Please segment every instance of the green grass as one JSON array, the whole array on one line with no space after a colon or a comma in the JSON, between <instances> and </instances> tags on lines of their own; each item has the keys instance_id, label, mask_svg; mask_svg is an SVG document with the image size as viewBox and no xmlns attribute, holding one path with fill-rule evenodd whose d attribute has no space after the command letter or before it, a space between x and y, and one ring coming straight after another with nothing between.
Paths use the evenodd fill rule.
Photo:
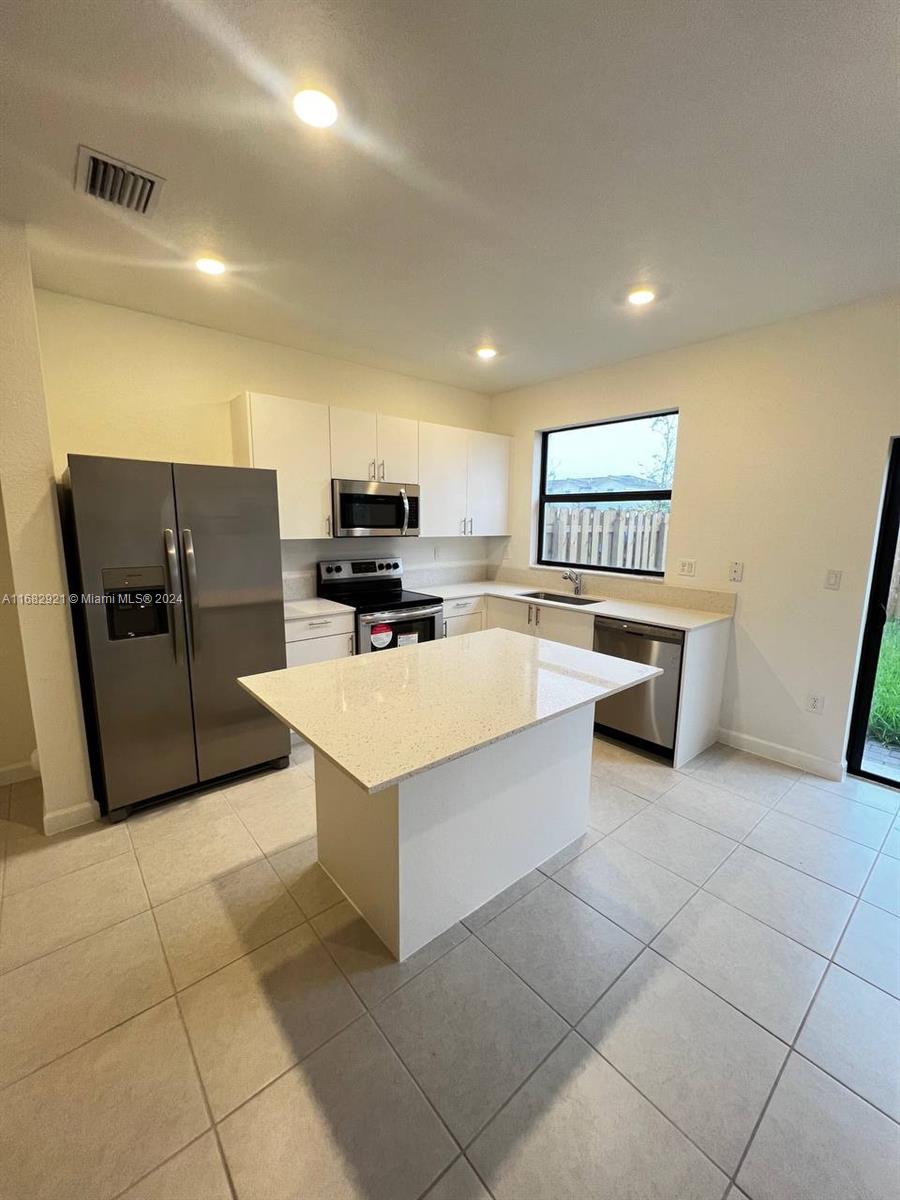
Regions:
<instances>
[{"instance_id":1,"label":"green grass","mask_svg":"<svg viewBox=\"0 0 900 1200\"><path fill-rule=\"evenodd\" d=\"M900 620L889 620L884 627L869 722L869 734L885 745L900 745Z\"/></svg>"}]
</instances>

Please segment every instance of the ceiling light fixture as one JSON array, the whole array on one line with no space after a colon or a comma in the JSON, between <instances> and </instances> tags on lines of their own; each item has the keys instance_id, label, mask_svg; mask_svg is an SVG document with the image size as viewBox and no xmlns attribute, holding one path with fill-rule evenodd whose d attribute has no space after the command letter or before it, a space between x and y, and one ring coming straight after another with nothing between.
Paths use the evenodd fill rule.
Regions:
<instances>
[{"instance_id":1,"label":"ceiling light fixture","mask_svg":"<svg viewBox=\"0 0 900 1200\"><path fill-rule=\"evenodd\" d=\"M486 345L478 348L476 351L477 356L484 361L488 361L496 357L498 351L492 346Z\"/></svg>"},{"instance_id":2,"label":"ceiling light fixture","mask_svg":"<svg viewBox=\"0 0 900 1200\"><path fill-rule=\"evenodd\" d=\"M334 124L338 116L338 110L335 101L323 92L312 89L304 89L295 95L293 101L293 108L298 118L308 125L318 128L325 128Z\"/></svg>"},{"instance_id":3,"label":"ceiling light fixture","mask_svg":"<svg viewBox=\"0 0 900 1200\"><path fill-rule=\"evenodd\" d=\"M647 286L640 286L630 290L627 297L630 304L637 307L645 306L653 302L656 298L656 292L651 288Z\"/></svg>"},{"instance_id":4,"label":"ceiling light fixture","mask_svg":"<svg viewBox=\"0 0 900 1200\"><path fill-rule=\"evenodd\" d=\"M196 260L195 266L200 271L209 275L221 275L225 273L226 267L224 263L218 259L207 257L203 257Z\"/></svg>"}]
</instances>

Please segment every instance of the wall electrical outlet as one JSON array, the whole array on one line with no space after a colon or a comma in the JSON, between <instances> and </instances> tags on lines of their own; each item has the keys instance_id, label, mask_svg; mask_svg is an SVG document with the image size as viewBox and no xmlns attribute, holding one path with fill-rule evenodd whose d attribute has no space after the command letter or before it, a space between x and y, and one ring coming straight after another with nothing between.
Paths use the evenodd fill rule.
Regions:
<instances>
[{"instance_id":1,"label":"wall electrical outlet","mask_svg":"<svg viewBox=\"0 0 900 1200\"><path fill-rule=\"evenodd\" d=\"M820 714L823 712L825 705L825 695L811 693L807 695L806 704L806 710L811 713Z\"/></svg>"},{"instance_id":2,"label":"wall electrical outlet","mask_svg":"<svg viewBox=\"0 0 900 1200\"><path fill-rule=\"evenodd\" d=\"M824 584L824 588L828 590L840 590L842 578L842 571L834 569L828 569L826 573Z\"/></svg>"},{"instance_id":3,"label":"wall electrical outlet","mask_svg":"<svg viewBox=\"0 0 900 1200\"><path fill-rule=\"evenodd\" d=\"M695 576L696 568L696 559L681 559L679 562L679 566L678 571L679 575L692 577Z\"/></svg>"},{"instance_id":4,"label":"wall electrical outlet","mask_svg":"<svg viewBox=\"0 0 900 1200\"><path fill-rule=\"evenodd\" d=\"M439 561L440 557L440 548L436 543L433 548L433 561Z\"/></svg>"},{"instance_id":5,"label":"wall electrical outlet","mask_svg":"<svg viewBox=\"0 0 900 1200\"><path fill-rule=\"evenodd\" d=\"M729 570L729 581L739 583L743 581L744 563L741 561L735 560L730 563Z\"/></svg>"}]
</instances>

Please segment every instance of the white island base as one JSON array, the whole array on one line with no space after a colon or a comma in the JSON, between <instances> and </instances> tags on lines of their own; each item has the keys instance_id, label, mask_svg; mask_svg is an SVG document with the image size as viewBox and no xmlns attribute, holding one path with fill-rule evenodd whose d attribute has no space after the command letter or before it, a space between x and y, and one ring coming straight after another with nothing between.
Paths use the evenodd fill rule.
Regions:
<instances>
[{"instance_id":1,"label":"white island base","mask_svg":"<svg viewBox=\"0 0 900 1200\"><path fill-rule=\"evenodd\" d=\"M594 705L589 703L371 794L317 750L315 758L319 863L396 957L403 960L587 831L588 822Z\"/></svg>"}]
</instances>

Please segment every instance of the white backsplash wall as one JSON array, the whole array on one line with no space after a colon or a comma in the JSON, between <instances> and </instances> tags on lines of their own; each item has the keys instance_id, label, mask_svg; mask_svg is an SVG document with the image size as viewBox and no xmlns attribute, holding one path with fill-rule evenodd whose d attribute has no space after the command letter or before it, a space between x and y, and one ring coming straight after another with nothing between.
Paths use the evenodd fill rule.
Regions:
<instances>
[{"instance_id":1,"label":"white backsplash wall","mask_svg":"<svg viewBox=\"0 0 900 1200\"><path fill-rule=\"evenodd\" d=\"M405 585L413 590L441 584L491 579L496 577L508 539L503 537L460 537L456 538L376 538L282 541L282 565L285 600L307 599L316 595L315 567L318 561L331 559L399 556L403 561Z\"/></svg>"}]
</instances>

